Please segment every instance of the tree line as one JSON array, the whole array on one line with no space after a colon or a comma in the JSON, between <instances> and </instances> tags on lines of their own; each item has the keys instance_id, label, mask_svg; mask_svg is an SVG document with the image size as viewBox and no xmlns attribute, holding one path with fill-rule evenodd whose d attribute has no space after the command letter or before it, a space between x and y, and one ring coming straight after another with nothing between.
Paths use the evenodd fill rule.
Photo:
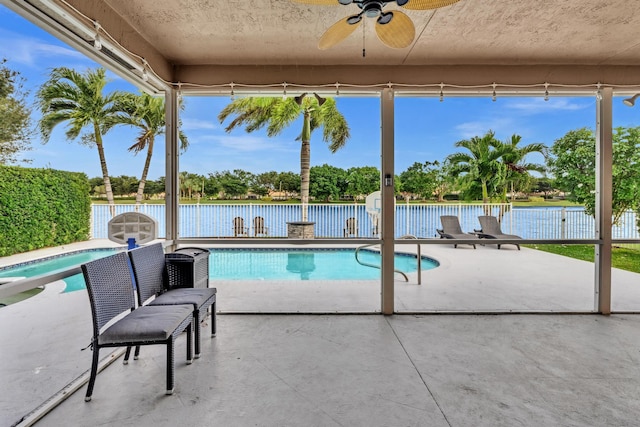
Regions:
<instances>
[{"instance_id":1,"label":"tree line","mask_svg":"<svg viewBox=\"0 0 640 427\"><path fill-rule=\"evenodd\" d=\"M184 199L207 199L228 200L254 198L277 200L299 199L300 177L298 173L272 171L256 174L240 169L210 173L205 175L181 171L179 178L180 197ZM310 198L316 201L329 202L341 200L362 200L369 194L380 189L380 170L374 166L356 167L345 169L326 164L310 167ZM394 178L395 191L398 197L402 197L407 200L424 200L443 201L448 198L464 199L456 190L460 188L436 162L416 162ZM114 195L120 197L129 197L134 194L138 185L138 177L125 175L111 178ZM162 198L164 194L164 176L156 180L148 180L145 187L145 199ZM549 179L542 177L530 179L528 191L552 195L553 189ZM104 184L101 177L90 178L91 195L95 197L104 197Z\"/></svg>"},{"instance_id":2,"label":"tree line","mask_svg":"<svg viewBox=\"0 0 640 427\"><path fill-rule=\"evenodd\" d=\"M457 151L443 159L416 162L395 177L395 191L408 200L414 198L441 200L452 194L461 199L499 202L533 191L549 194L555 191L564 192L568 198L582 204L593 214L595 206L596 137L590 128L571 130L548 146L542 143L522 144L522 138L516 134L501 142L490 129L485 134L453 143ZM136 203L140 203L145 195L163 194L164 179L146 180L156 137L165 132L164 98L116 91L105 93L106 72L102 68L80 72L60 66L51 70L49 78L37 91L37 106L43 114L36 127L46 143L57 126L66 124L65 137L96 148L103 176L91 180L93 194L103 194L113 206L113 195L136 194ZM296 97L283 98L252 97L233 100L217 116L221 124L228 119L227 133L243 126L245 133L265 128L268 136L275 136L302 116L300 167L300 173L274 171L258 174L242 170L214 172L205 175L180 172L181 195L188 198L199 197L239 198L249 195L263 197L276 192L304 200L310 196L324 202L346 197L357 199L379 189L380 171L372 166L343 169L328 165L310 167L309 143L313 132L321 128L323 140L334 153L349 142L349 128L334 99L303 95ZM29 109L19 74L9 69L2 60L0 69L0 164L18 163L20 154L28 150L32 134ZM613 137L613 212L615 221L626 209L640 212L640 127L616 128ZM134 153L146 152L146 158L140 177L110 177L104 153L103 137L116 126L132 126L139 130L138 136L127 149ZM533 152L543 154L544 164L532 163L528 159ZM181 131L179 138L183 151L188 147L188 137Z\"/></svg>"}]
</instances>

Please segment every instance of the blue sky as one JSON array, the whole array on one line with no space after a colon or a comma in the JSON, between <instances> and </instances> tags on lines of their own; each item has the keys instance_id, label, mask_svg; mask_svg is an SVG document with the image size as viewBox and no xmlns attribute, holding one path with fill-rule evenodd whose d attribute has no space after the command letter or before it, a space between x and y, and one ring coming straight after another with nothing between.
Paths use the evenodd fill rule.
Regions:
<instances>
[{"instance_id":1,"label":"blue sky","mask_svg":"<svg viewBox=\"0 0 640 427\"><path fill-rule=\"evenodd\" d=\"M455 150L454 143L460 140L483 135L489 130L495 131L498 138L505 140L515 133L522 137L521 145L540 142L550 145L570 130L584 127L595 128L595 97L552 97L547 101L539 97L499 97L495 102L489 97L446 97L442 102L437 98L396 97L395 160L396 173L400 173L415 162L442 160ZM231 100L227 97L185 97L185 110L182 114L183 130L190 140L190 147L181 157L180 170L205 175L209 172L238 169L259 173L272 170L299 172L299 143L295 141L302 124L295 123L278 137L268 138L263 131L248 134L239 129L228 134L217 120L218 112ZM6 58L8 67L19 72L26 80L25 88L30 91L30 100L53 67L64 66L82 70L100 66L3 6L0 6L0 58ZM311 151L311 166L327 163L345 169L355 166L380 166L380 104L377 98L350 98L342 95L335 100L351 127L351 138L343 149L332 155L317 130L312 136ZM50 142L42 144L38 136L32 141L33 150L24 155L34 161L28 166L84 172L90 177L102 176L96 150L65 139L63 126L52 133ZM118 127L105 136L105 149L110 176L140 176L144 160L142 153L135 157L125 149L134 142L136 131L125 127ZM622 105L621 98L615 98L613 114L615 126L637 126L640 110ZM163 145L158 143L149 175L150 180L164 175ZM110 72L110 82L105 89L137 92L137 88ZM40 115L34 107L34 124ZM529 161L542 162L541 158L531 157Z\"/></svg>"}]
</instances>

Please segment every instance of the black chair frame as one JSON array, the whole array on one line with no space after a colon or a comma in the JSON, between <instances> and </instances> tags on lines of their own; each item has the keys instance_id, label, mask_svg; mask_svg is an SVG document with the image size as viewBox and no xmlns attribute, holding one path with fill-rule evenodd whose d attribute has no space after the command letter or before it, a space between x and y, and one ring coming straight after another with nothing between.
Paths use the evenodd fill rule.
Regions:
<instances>
[{"instance_id":1,"label":"black chair frame","mask_svg":"<svg viewBox=\"0 0 640 427\"><path fill-rule=\"evenodd\" d=\"M154 244L134 249L129 252L133 272L137 286L138 304L143 305L158 306L182 304L190 304L193 308L195 347L195 358L200 358L201 343L200 323L207 317L209 308L211 307L211 336L216 337L216 288L173 288L169 282L170 278L167 272L164 251L161 243ZM137 347L135 357L139 351ZM152 297L156 298L149 301Z\"/></svg>"},{"instance_id":2,"label":"black chair frame","mask_svg":"<svg viewBox=\"0 0 640 427\"><path fill-rule=\"evenodd\" d=\"M174 345L176 337L183 332L187 331L187 364L192 363L192 327L193 319L191 306L155 307L135 307L135 299L129 261L126 253L120 253L83 264L81 268L84 276L92 309L93 331L91 346L93 354L90 377L85 398L87 402L91 400L97 374L100 348L127 346L123 364L127 364L132 346L153 345L162 344L166 345L166 394L172 394L174 390ZM128 311L124 317L114 320Z\"/></svg>"}]
</instances>

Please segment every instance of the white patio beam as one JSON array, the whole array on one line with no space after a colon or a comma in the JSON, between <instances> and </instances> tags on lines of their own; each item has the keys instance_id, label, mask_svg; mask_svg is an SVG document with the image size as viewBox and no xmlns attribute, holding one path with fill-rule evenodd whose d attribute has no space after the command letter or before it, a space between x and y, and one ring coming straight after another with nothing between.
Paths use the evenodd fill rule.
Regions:
<instances>
[{"instance_id":1,"label":"white patio beam","mask_svg":"<svg viewBox=\"0 0 640 427\"><path fill-rule=\"evenodd\" d=\"M382 240L381 251L382 258L381 269L381 310L383 314L390 315L394 313L394 246L395 212L394 171L394 92L391 88L382 90L381 105L381 173L382 221L381 236Z\"/></svg>"},{"instance_id":2,"label":"white patio beam","mask_svg":"<svg viewBox=\"0 0 640 427\"><path fill-rule=\"evenodd\" d=\"M612 117L612 107L613 91L611 87L601 89L598 93L596 105L596 210L596 238L600 242L595 247L595 310L602 314L611 314L611 269L612 247L612 164L613 160L612 137L613 122Z\"/></svg>"},{"instance_id":3,"label":"white patio beam","mask_svg":"<svg viewBox=\"0 0 640 427\"><path fill-rule=\"evenodd\" d=\"M178 92L174 89L170 89L165 92L165 111L166 133L165 144L165 194L166 216L166 240L172 242L170 249L175 249L175 243L179 237L179 184L178 180L179 174L179 153L178 104Z\"/></svg>"}]
</instances>

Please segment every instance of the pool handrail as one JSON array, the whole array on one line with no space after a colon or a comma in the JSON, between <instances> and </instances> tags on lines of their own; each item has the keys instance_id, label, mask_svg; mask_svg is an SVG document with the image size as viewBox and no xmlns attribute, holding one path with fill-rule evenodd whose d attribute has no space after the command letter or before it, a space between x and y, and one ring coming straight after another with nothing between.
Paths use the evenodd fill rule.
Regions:
<instances>
[{"instance_id":1,"label":"pool handrail","mask_svg":"<svg viewBox=\"0 0 640 427\"><path fill-rule=\"evenodd\" d=\"M381 267L377 265L368 263L360 260L358 257L359 250L365 248L380 245L377 243L371 243L373 244L362 245L364 246L359 246L355 251L355 258L358 263L364 266L366 266L374 268L381 269ZM405 273L397 269L394 269L394 273L395 272L403 276L407 282L409 282L409 278L408 277Z\"/></svg>"},{"instance_id":2,"label":"pool handrail","mask_svg":"<svg viewBox=\"0 0 640 427\"><path fill-rule=\"evenodd\" d=\"M417 268L418 284L421 285L422 270L421 263L422 258L421 255L421 247L420 243L416 243L417 249ZM417 236L410 234L406 234L402 236L398 239L413 239L417 240L418 238Z\"/></svg>"}]
</instances>

